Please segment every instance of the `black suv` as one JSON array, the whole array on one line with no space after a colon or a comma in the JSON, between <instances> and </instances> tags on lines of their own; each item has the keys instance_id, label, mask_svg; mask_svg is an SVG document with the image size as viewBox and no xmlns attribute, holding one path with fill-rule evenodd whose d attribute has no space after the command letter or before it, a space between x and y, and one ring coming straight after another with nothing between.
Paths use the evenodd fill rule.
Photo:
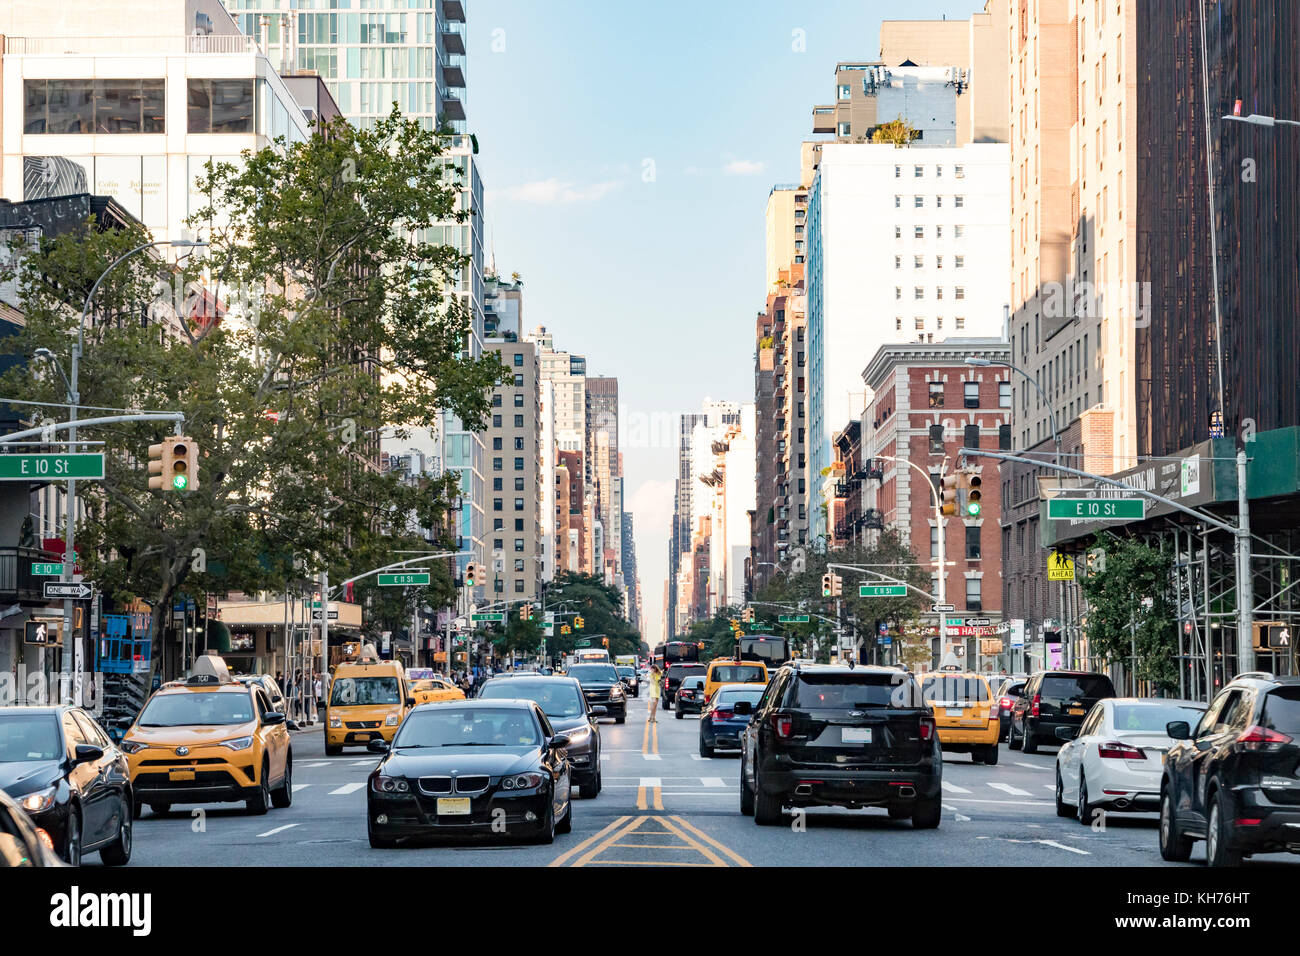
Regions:
<instances>
[{"instance_id":1,"label":"black suv","mask_svg":"<svg viewBox=\"0 0 1300 956\"><path fill-rule=\"evenodd\" d=\"M566 676L577 680L588 703L594 707L599 706L605 708L607 715L613 717L618 725L625 723L627 712L626 696L623 683L614 665L602 662L575 664L568 669Z\"/></svg>"},{"instance_id":2,"label":"black suv","mask_svg":"<svg viewBox=\"0 0 1300 956\"><path fill-rule=\"evenodd\" d=\"M683 679L688 676L705 676L707 672L707 665L698 663L670 664L665 673L662 690L665 709L671 708L677 691Z\"/></svg>"},{"instance_id":3,"label":"black suv","mask_svg":"<svg viewBox=\"0 0 1300 956\"><path fill-rule=\"evenodd\" d=\"M733 704L735 717L753 715L741 738L740 801L742 814L753 815L758 825L778 824L784 807L839 806L852 808L885 807L893 819L910 818L916 828L935 828L940 824L942 757L934 719L911 675L893 668L836 666L794 663L783 666L768 684L756 706L740 699Z\"/></svg>"},{"instance_id":4,"label":"black suv","mask_svg":"<svg viewBox=\"0 0 1300 956\"><path fill-rule=\"evenodd\" d=\"M1161 786L1159 841L1162 858L1172 861L1187 861L1194 840L1206 839L1206 862L1212 866L1238 865L1245 855L1284 851L1300 852L1300 678L1253 672L1236 677L1213 700L1194 730L1185 722L1171 722L1166 729L1175 742L1166 755Z\"/></svg>"},{"instance_id":5,"label":"black suv","mask_svg":"<svg viewBox=\"0 0 1300 956\"><path fill-rule=\"evenodd\" d=\"M1007 731L1008 747L1013 750L1023 749L1026 754L1035 754L1039 746L1045 744L1059 746L1071 737L1058 734L1058 730L1068 728L1077 730L1092 707L1099 700L1117 696L1110 677L1099 673L1076 671L1054 670L1037 673L1030 677L1012 706Z\"/></svg>"}]
</instances>

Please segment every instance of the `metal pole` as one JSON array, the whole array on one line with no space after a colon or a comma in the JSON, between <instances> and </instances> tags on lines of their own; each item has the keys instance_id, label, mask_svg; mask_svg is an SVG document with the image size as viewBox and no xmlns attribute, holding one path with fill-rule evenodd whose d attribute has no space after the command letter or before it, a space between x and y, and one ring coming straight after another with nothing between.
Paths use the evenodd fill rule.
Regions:
<instances>
[{"instance_id":1,"label":"metal pole","mask_svg":"<svg viewBox=\"0 0 1300 956\"><path fill-rule=\"evenodd\" d=\"M1247 477L1247 456L1244 449L1239 449L1236 457L1238 493L1238 517L1236 537L1237 553L1237 674L1254 670L1256 665L1253 641L1253 585L1251 567L1251 549Z\"/></svg>"},{"instance_id":2,"label":"metal pole","mask_svg":"<svg viewBox=\"0 0 1300 956\"><path fill-rule=\"evenodd\" d=\"M328 643L329 597L329 581L328 570L322 570L320 576L321 599L325 611L320 624L321 645L320 652L320 671L319 675L322 682L322 693L328 695ZM320 714L320 719L324 720L324 716Z\"/></svg>"}]
</instances>

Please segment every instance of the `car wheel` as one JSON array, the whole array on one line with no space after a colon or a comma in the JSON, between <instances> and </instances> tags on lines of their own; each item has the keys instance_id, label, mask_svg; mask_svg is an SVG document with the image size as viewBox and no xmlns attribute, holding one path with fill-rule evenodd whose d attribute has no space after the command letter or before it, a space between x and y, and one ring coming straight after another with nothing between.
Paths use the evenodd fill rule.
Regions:
<instances>
[{"instance_id":1,"label":"car wheel","mask_svg":"<svg viewBox=\"0 0 1300 956\"><path fill-rule=\"evenodd\" d=\"M600 769L598 769L595 777L593 786L590 789L590 795L592 799L598 796L602 788L602 781Z\"/></svg>"},{"instance_id":2,"label":"car wheel","mask_svg":"<svg viewBox=\"0 0 1300 956\"><path fill-rule=\"evenodd\" d=\"M682 708L678 707L675 715L677 720L683 719L684 714Z\"/></svg>"},{"instance_id":3,"label":"car wheel","mask_svg":"<svg viewBox=\"0 0 1300 956\"><path fill-rule=\"evenodd\" d=\"M68 821L66 827L62 859L71 866L76 867L81 866L82 848L81 823L79 810L74 806L69 809Z\"/></svg>"},{"instance_id":4,"label":"car wheel","mask_svg":"<svg viewBox=\"0 0 1300 956\"><path fill-rule=\"evenodd\" d=\"M253 796L246 799L246 813L253 815L263 815L267 813L271 802L271 796L269 786L269 765L264 758L261 770L260 781Z\"/></svg>"},{"instance_id":5,"label":"car wheel","mask_svg":"<svg viewBox=\"0 0 1300 956\"><path fill-rule=\"evenodd\" d=\"M117 837L113 842L100 849L100 860L106 866L119 866L126 865L130 860L132 849L132 835L133 825L132 802L124 797L120 801L121 815Z\"/></svg>"},{"instance_id":6,"label":"car wheel","mask_svg":"<svg viewBox=\"0 0 1300 956\"><path fill-rule=\"evenodd\" d=\"M1231 835L1226 802L1221 791L1216 791L1212 800L1206 835L1206 864L1212 867L1231 867L1240 866L1243 858L1242 851L1231 848L1229 844Z\"/></svg>"},{"instance_id":7,"label":"car wheel","mask_svg":"<svg viewBox=\"0 0 1300 956\"><path fill-rule=\"evenodd\" d=\"M756 770L755 775L754 800L754 818L757 825L764 826L778 825L781 821L782 813L782 805L779 797L767 794L762 790L761 779Z\"/></svg>"},{"instance_id":8,"label":"car wheel","mask_svg":"<svg viewBox=\"0 0 1300 956\"><path fill-rule=\"evenodd\" d=\"M1011 750L1021 750L1021 741L1017 736L1015 731L1014 722L1008 726L1007 738L1008 748Z\"/></svg>"},{"instance_id":9,"label":"car wheel","mask_svg":"<svg viewBox=\"0 0 1300 956\"><path fill-rule=\"evenodd\" d=\"M714 755L714 748L706 744L704 737L701 735L699 742L699 753L701 757L708 758L712 758Z\"/></svg>"},{"instance_id":10,"label":"car wheel","mask_svg":"<svg viewBox=\"0 0 1300 956\"><path fill-rule=\"evenodd\" d=\"M555 833L561 835L569 834L572 830L572 802L571 799L566 810L564 818L561 822L556 825Z\"/></svg>"},{"instance_id":11,"label":"car wheel","mask_svg":"<svg viewBox=\"0 0 1300 956\"><path fill-rule=\"evenodd\" d=\"M1164 860L1174 862L1186 862L1190 856L1193 840L1178 833L1173 800L1167 788L1162 794L1159 824L1159 843L1161 856Z\"/></svg>"},{"instance_id":12,"label":"car wheel","mask_svg":"<svg viewBox=\"0 0 1300 956\"><path fill-rule=\"evenodd\" d=\"M997 743L988 745L985 749L983 761L985 765L992 766L997 765L999 758L999 747Z\"/></svg>"},{"instance_id":13,"label":"car wheel","mask_svg":"<svg viewBox=\"0 0 1300 956\"><path fill-rule=\"evenodd\" d=\"M287 808L291 806L292 800L292 761L291 757L286 760L285 772L281 787L272 793L271 800L274 808Z\"/></svg>"},{"instance_id":14,"label":"car wheel","mask_svg":"<svg viewBox=\"0 0 1300 956\"><path fill-rule=\"evenodd\" d=\"M753 816L755 811L754 802L754 794L746 779L745 759L742 754L740 772L740 809L743 816Z\"/></svg>"},{"instance_id":15,"label":"car wheel","mask_svg":"<svg viewBox=\"0 0 1300 956\"><path fill-rule=\"evenodd\" d=\"M1066 818L1075 816L1077 812L1076 808L1066 803L1063 798L1063 781L1058 766L1055 775L1055 797L1056 813L1058 817Z\"/></svg>"},{"instance_id":16,"label":"car wheel","mask_svg":"<svg viewBox=\"0 0 1300 956\"><path fill-rule=\"evenodd\" d=\"M1095 812L1099 809L1098 805L1089 801L1086 779L1081 768L1080 773L1080 781L1077 799L1077 813L1079 822L1083 825L1088 826L1092 824Z\"/></svg>"},{"instance_id":17,"label":"car wheel","mask_svg":"<svg viewBox=\"0 0 1300 956\"><path fill-rule=\"evenodd\" d=\"M1026 725L1023 736L1022 745L1022 749L1025 754L1036 754L1038 751L1038 744L1036 738L1030 728Z\"/></svg>"},{"instance_id":18,"label":"car wheel","mask_svg":"<svg viewBox=\"0 0 1300 956\"><path fill-rule=\"evenodd\" d=\"M934 829L939 827L941 819L942 809L940 797L935 798L918 800L912 811L912 824L914 829Z\"/></svg>"},{"instance_id":19,"label":"car wheel","mask_svg":"<svg viewBox=\"0 0 1300 956\"><path fill-rule=\"evenodd\" d=\"M552 804L548 796L546 816L541 831L536 837L534 842L543 845L548 845L553 843L556 832L556 823L554 817L554 812Z\"/></svg>"},{"instance_id":20,"label":"car wheel","mask_svg":"<svg viewBox=\"0 0 1300 956\"><path fill-rule=\"evenodd\" d=\"M171 803L150 803L150 811L155 815L162 815L167 814L171 808Z\"/></svg>"}]
</instances>

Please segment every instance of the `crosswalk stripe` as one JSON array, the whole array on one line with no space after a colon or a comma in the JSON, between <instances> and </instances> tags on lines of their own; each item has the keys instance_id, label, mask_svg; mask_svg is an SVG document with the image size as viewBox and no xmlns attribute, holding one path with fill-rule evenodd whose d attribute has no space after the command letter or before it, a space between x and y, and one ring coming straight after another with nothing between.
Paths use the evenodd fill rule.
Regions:
<instances>
[{"instance_id":1,"label":"crosswalk stripe","mask_svg":"<svg viewBox=\"0 0 1300 956\"><path fill-rule=\"evenodd\" d=\"M366 782L362 781L360 782L353 782L345 784L331 791L329 795L345 795L350 794L364 787Z\"/></svg>"},{"instance_id":2,"label":"crosswalk stripe","mask_svg":"<svg viewBox=\"0 0 1300 956\"><path fill-rule=\"evenodd\" d=\"M316 768L330 765L328 761L312 761L310 762L299 763L296 765L300 768Z\"/></svg>"},{"instance_id":3,"label":"crosswalk stripe","mask_svg":"<svg viewBox=\"0 0 1300 956\"><path fill-rule=\"evenodd\" d=\"M1027 791L1008 784L997 782L989 782L988 786L1014 796L1031 796L1031 794Z\"/></svg>"},{"instance_id":4,"label":"crosswalk stripe","mask_svg":"<svg viewBox=\"0 0 1300 956\"><path fill-rule=\"evenodd\" d=\"M293 784L292 789L295 793L306 788L310 786L310 784Z\"/></svg>"},{"instance_id":5,"label":"crosswalk stripe","mask_svg":"<svg viewBox=\"0 0 1300 956\"><path fill-rule=\"evenodd\" d=\"M952 793L972 793L969 789L953 784L946 780L941 780L942 791Z\"/></svg>"},{"instance_id":6,"label":"crosswalk stripe","mask_svg":"<svg viewBox=\"0 0 1300 956\"><path fill-rule=\"evenodd\" d=\"M375 766L378 761L374 758L370 758L354 761L353 762L353 766Z\"/></svg>"},{"instance_id":7,"label":"crosswalk stripe","mask_svg":"<svg viewBox=\"0 0 1300 956\"><path fill-rule=\"evenodd\" d=\"M639 786L648 788L661 787L661 778L657 777L641 777L639 780Z\"/></svg>"},{"instance_id":8,"label":"crosswalk stripe","mask_svg":"<svg viewBox=\"0 0 1300 956\"><path fill-rule=\"evenodd\" d=\"M721 777L702 777L701 780L704 786L707 787L723 788L729 786Z\"/></svg>"},{"instance_id":9,"label":"crosswalk stripe","mask_svg":"<svg viewBox=\"0 0 1300 956\"><path fill-rule=\"evenodd\" d=\"M643 753L642 756L644 760L649 760L658 761L662 758L660 754Z\"/></svg>"}]
</instances>

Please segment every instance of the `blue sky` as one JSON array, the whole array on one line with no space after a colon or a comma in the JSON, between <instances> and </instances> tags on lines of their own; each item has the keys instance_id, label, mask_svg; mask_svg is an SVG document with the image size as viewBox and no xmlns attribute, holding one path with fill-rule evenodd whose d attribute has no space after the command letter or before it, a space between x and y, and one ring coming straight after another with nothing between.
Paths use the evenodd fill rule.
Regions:
<instances>
[{"instance_id":1,"label":"blue sky","mask_svg":"<svg viewBox=\"0 0 1300 956\"><path fill-rule=\"evenodd\" d=\"M763 210L771 185L798 180L799 141L810 136L811 106L833 99L835 62L877 56L881 19L963 17L983 8L983 0L792 3L773 0L667 0L655 4L588 0L473 0L468 4L467 116L479 140L488 234L500 272L524 277L524 326L544 325L553 331L557 347L587 355L589 374L617 375L628 417L623 436L628 509L634 512L647 641L659 640L676 453L671 423L683 411L697 410L703 398L753 400L753 319L765 300Z\"/></svg>"}]
</instances>

